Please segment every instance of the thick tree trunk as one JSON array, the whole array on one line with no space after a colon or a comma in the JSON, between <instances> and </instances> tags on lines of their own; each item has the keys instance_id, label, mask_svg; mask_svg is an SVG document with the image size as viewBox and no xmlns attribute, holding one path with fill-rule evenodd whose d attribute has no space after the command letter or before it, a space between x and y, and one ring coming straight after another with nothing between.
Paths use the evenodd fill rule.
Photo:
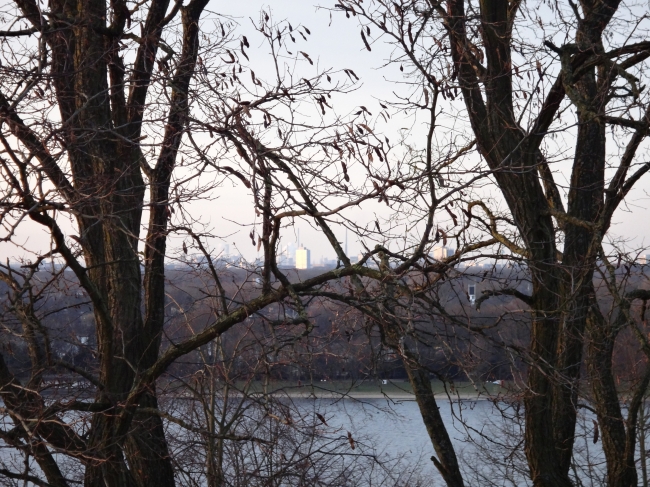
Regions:
<instances>
[{"instance_id":1,"label":"thick tree trunk","mask_svg":"<svg viewBox=\"0 0 650 487\"><path fill-rule=\"evenodd\" d=\"M88 456L92 458L87 462L84 477L84 487L139 487L125 461L121 445L115 431L115 416L109 413L95 415L88 441Z\"/></svg>"},{"instance_id":2,"label":"thick tree trunk","mask_svg":"<svg viewBox=\"0 0 650 487\"><path fill-rule=\"evenodd\" d=\"M124 448L129 467L133 473L138 487L175 487L175 480L170 455L161 418L156 415L139 413L134 416L131 428L125 442ZM140 401L140 406L157 409L158 405L155 396L146 393Z\"/></svg>"},{"instance_id":3,"label":"thick tree trunk","mask_svg":"<svg viewBox=\"0 0 650 487\"><path fill-rule=\"evenodd\" d=\"M485 72L478 78L465 25L466 17L463 0L449 1L446 19L456 71L478 146L491 169L508 205L524 242L533 283L533 315L531 351L526 402L526 453L535 486L570 486L569 473L573 448L577 410L576 405L587 312L593 291L593 269L604 229L595 230L603 211L605 152L605 125L600 117L604 101L593 68L584 72L579 80L573 80L572 61L563 64L563 76L553 97L549 96L532 133L527 135L514 117L510 34L517 9L504 0L481 0L481 34L486 56ZM550 216L552 208L558 209L557 192L546 180L547 192L545 196L537 174L540 159L539 144L566 92L578 109L578 135L567 212L567 221L557 220L564 231L564 253L561 263L557 261L555 230ZM577 41L582 57L602 49L600 37L619 2L612 0L592 5L584 4L585 18L579 25Z\"/></svg>"},{"instance_id":4,"label":"thick tree trunk","mask_svg":"<svg viewBox=\"0 0 650 487\"><path fill-rule=\"evenodd\" d=\"M635 440L636 430L632 431L632 442L629 442L628 434L620 405L620 401L612 370L612 358L616 335L615 327L608 323L597 308L597 304L593 302L589 316L587 333L588 337L587 364L594 401L594 405L597 413L602 445L607 464L607 487L636 487L638 482L635 460Z\"/></svg>"},{"instance_id":5,"label":"thick tree trunk","mask_svg":"<svg viewBox=\"0 0 650 487\"><path fill-rule=\"evenodd\" d=\"M554 367L556 353L555 349L559 331L559 319L556 314L557 304L557 295L547 286L548 280L536 283L533 288L534 304L533 322L531 333L532 337L530 353L532 362L528 374L528 390L525 396L525 451L534 487L572 487L568 474L558 460L558 452L554 438L553 401L553 387L556 374ZM549 310L548 314L537 310Z\"/></svg>"}]
</instances>

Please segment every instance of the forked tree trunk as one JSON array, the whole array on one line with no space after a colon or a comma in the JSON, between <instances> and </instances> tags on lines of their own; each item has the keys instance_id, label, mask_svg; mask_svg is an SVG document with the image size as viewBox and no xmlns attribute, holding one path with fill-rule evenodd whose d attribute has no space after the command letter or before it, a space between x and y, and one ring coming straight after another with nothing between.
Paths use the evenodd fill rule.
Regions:
<instances>
[{"instance_id":1,"label":"forked tree trunk","mask_svg":"<svg viewBox=\"0 0 650 487\"><path fill-rule=\"evenodd\" d=\"M128 88L119 42L131 14L125 1L109 2L102 0L75 2L52 0L52 29L45 28L42 33L51 51L52 80L64 128L62 132L72 173L71 183L62 173L42 142L13 114L9 120L13 133L36 156L49 177L78 217L79 238L88 270L82 268L66 250L64 237L45 216L33 215L41 223L50 227L60 250L88 293L94 305L99 357L98 381L104 386L97 393L96 402L115 406L94 415L87 441L87 455L81 456L86 466L85 487L174 487L174 475L162 422L159 416L135 412L130 419L121 414L118 407L131 392L137 373L153 365L158 357L164 318L164 264L169 184L177 152L186 123L189 85L195 70L199 35L198 20L208 0L193 0L181 8L183 35L183 48L177 64L163 145L158 160L150 174L152 208L145 248L145 277L141 275L138 247L145 193L142 154L138 143L147 96L169 0L154 0L150 2ZM26 0L15 2L37 30L41 31L43 19L34 1ZM140 395L139 406L149 408L158 407L154 388Z\"/></svg>"},{"instance_id":2,"label":"forked tree trunk","mask_svg":"<svg viewBox=\"0 0 650 487\"><path fill-rule=\"evenodd\" d=\"M513 100L511 44L512 27L518 12L518 3L504 0L481 0L481 34L486 55L485 71L480 82L467 52L472 52L465 25L466 19L463 0L448 1L446 19L456 71L479 150L492 170L525 245L527 263L533 281L531 346L526 405L526 454L535 487L570 486L569 471L572 457L577 413L577 398L588 308L593 295L593 271L605 228L598 228L604 220L605 124L601 116L606 101L598 84L594 67L584 69L579 79L574 79L572 70L600 47L602 34L618 5L617 0L592 5L583 3L585 19L579 23L577 36L578 54L563 64L564 70L553 87L529 133L520 128L514 115ZM566 93L577 108L579 124L567 209L565 213L539 146ZM550 214L555 215L564 234L564 250L561 262L556 257L556 236ZM543 186L538 175L543 174Z\"/></svg>"}]
</instances>

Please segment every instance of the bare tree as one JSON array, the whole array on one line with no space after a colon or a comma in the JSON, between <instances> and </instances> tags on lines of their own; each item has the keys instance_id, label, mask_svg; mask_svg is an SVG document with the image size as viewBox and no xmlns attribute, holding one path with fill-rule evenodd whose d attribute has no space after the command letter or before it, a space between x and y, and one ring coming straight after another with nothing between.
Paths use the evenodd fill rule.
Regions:
<instances>
[{"instance_id":1,"label":"bare tree","mask_svg":"<svg viewBox=\"0 0 650 487\"><path fill-rule=\"evenodd\" d=\"M594 276L597 261L605 256L603 245L615 213L631 190L650 168L641 156L648 127L647 94L643 90L648 52L646 19L637 5L614 1L525 4L521 2L412 1L367 3L344 0L335 7L359 22L365 47L370 50L370 28L395 47L389 63L405 66L413 81L409 100L426 100L422 93L441 93L453 108L457 97L465 104L461 119L473 133L479 153L508 207L501 224L492 218L497 212L480 203L492 220L487 229L509 252L524 259L532 280L532 293L527 296L506 287L499 292L519 297L531 310L531 341L525 357L529 364L527 379L525 444L530 473L535 486L569 486L582 363L611 363L600 344L608 329L595 303ZM587 375L603 428L608 466L608 485L635 485L636 472L631 448L634 442L634 412L628 416L629 446L624 446L626 434L617 396L604 397L602 388L607 369L590 369ZM566 185L555 182L564 177L560 162L569 151L570 169ZM466 216L476 203L466 202Z\"/></svg>"},{"instance_id":2,"label":"bare tree","mask_svg":"<svg viewBox=\"0 0 650 487\"><path fill-rule=\"evenodd\" d=\"M391 144L377 121L392 114L385 102L375 117L365 105L346 115L334 109L339 99L357 88L355 70L321 70L306 45L312 32L305 26L275 19L263 10L246 37L225 14L207 12L207 0L132 2L52 2L46 7L30 0L18 0L4 7L0 74L1 218L4 242L33 254L30 262L4 264L6 346L0 357L0 392L10 424L0 435L25 461L2 469L4 478L42 485L172 485L197 464L170 447L169 426L182 427L188 444L197 446L209 485L222 485L233 464L261 483L296 477L304 483L344 477L314 475L313 458L344 476L350 464L336 460L348 437L334 438L331 450L290 450L297 437L315 441L317 421L300 428L288 425L286 403L258 401L250 386L286 366L304 367L291 353L330 339L318 333L314 308L331 305L351 317L344 331L364 330L368 346L401 358L436 454L432 459L448 486L464 486L462 470L434 396L430 378L451 379L443 369L453 363L472 379L490 353L508 354L523 383L525 468L535 486L566 486L578 481L575 440L582 399L596 414L611 486L635 485L637 427L648 385L646 331L633 317L639 300L644 314L647 291L618 270L625 254L605 245L615 212L650 167L640 159L648 129L647 94L642 90L648 56L647 20L637 6L610 2L525 5L520 2L340 1L334 8L359 21L363 48L386 41L395 48L386 66L398 66L407 94L390 105L423 125L421 146L407 136ZM216 198L225 183L248 193L256 220L239 222L262 257L253 262L224 262L213 254L214 229L191 209L194 202ZM279 251L298 221L315 227L336 255L337 267L321 272L300 273L282 268ZM234 438L216 413L229 409L222 388L234 387L257 411L245 425L267 433ZM615 350L632 335L642 370L628 392L616 387ZM227 344L251 335L248 387L219 372L214 362L219 352L223 366L239 357ZM176 299L165 266L174 260L186 269L199 266L201 287ZM462 271L459 266L484 259L521 266L511 273ZM253 36L263 44L273 71L262 76L249 60ZM192 407L177 411L158 395L176 386L193 397ZM78 306L95 331L84 335L71 324L53 324ZM355 263L347 254L338 235L350 230L366 249ZM44 229L50 243L34 250L19 239L26 227ZM476 304L465 294L467 282L487 281ZM64 372L85 385L67 389L49 379ZM434 260L431 247L451 242L457 250ZM349 215L360 205L377 215L362 222ZM202 375L181 363L187 357L201 357ZM224 438L242 446L225 461ZM572 162L566 186L560 184L567 152ZM440 368L433 355L443 348L447 366ZM27 352L27 361L12 353L14 345ZM63 350L86 350L79 361ZM298 462L276 461L295 454Z\"/></svg>"},{"instance_id":3,"label":"bare tree","mask_svg":"<svg viewBox=\"0 0 650 487\"><path fill-rule=\"evenodd\" d=\"M367 282L383 283L391 271L383 263L390 241L394 241L399 275L420 263L432 247L433 214L439 202L453 197L460 188L450 187L440 197L432 194L434 171L467 152L453 150L437 157L430 148L425 158L408 150L396 150L374 133L366 106L350 118L333 112L333 95L348 93L359 79L352 69L297 76L297 69L281 61L287 56L305 66L314 65L313 54L290 47L298 39L308 42L309 28L276 21L265 11L253 23L256 36L264 42L276 71L264 80L247 64L250 42L226 16L206 12L207 0L134 2L51 2L47 7L30 0L4 5L0 102L3 241L29 252L33 258L21 264L9 262L1 270L6 287L7 345L0 356L0 392L4 406L1 414L11 422L0 433L3 442L25 459L21 467L9 465L0 472L4 479L64 487L80 481L87 486L174 486L179 466L165 427L179 419L160 408L158 395L184 357L195 355L253 316L263 317L279 347L306 339L315 327L307 308L313 300L362 291ZM211 247L212 229L186 207L196 200L215 198L224 180L248 192L260 222L249 226L251 242L264 257L257 262L237 264L245 278L234 286L227 285ZM338 258L338 267L308 276L285 271L277 262L281 240L298 219L318 227ZM189 301L210 301L209 313L194 315L185 334L173 329L175 315L186 311L166 293L166 259L184 260L190 249L205 263L206 285ZM415 241L403 241L400 216L386 218L385 228L356 225L345 214L352 207L379 202L396 216L408 207L411 222L425 221L423 231ZM210 421L185 429L205 438L207 479L218 486L225 470L217 442L227 434ZM338 225L348 226L361 238L380 243L353 265L335 234ZM27 227L45 230L49 245L22 246L19 234ZM94 331L75 331L74 316L57 328L52 323L76 307L84 310L83 321ZM214 380L208 388L198 387L200 402L212 418L216 407L201 401L216 397ZM295 437L279 430L266 439L288 448ZM53 346L67 341L67 350L86 350L86 357L77 363L71 354ZM13 344L28 352L28 363L12 354ZM181 250L167 249L172 235L183 239ZM260 454L252 439L250 460L273 458ZM354 446L354 438L344 436L336 440ZM281 478L282 469L270 472L268 478ZM271 306L283 311L272 318ZM211 29L202 28L210 15Z\"/></svg>"}]
</instances>

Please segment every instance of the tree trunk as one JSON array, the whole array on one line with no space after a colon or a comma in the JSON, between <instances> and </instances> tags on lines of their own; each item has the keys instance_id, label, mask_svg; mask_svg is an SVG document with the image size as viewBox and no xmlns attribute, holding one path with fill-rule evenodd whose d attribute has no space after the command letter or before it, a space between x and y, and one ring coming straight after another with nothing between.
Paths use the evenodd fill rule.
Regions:
<instances>
[{"instance_id":1,"label":"tree trunk","mask_svg":"<svg viewBox=\"0 0 650 487\"><path fill-rule=\"evenodd\" d=\"M598 422L603 451L607 462L607 487L636 487L638 483L636 467L634 459L635 453L635 441L629 442L624 420L620 405L620 401L612 370L612 358L616 332L611 325L607 323L594 302L588 321L588 339L587 364ZM637 435L633 430L632 435Z\"/></svg>"},{"instance_id":2,"label":"tree trunk","mask_svg":"<svg viewBox=\"0 0 650 487\"><path fill-rule=\"evenodd\" d=\"M443 477L447 487L464 487L464 483L456 455L438 406L433 392L428 372L414 363L405 359L404 364L423 420L429 436L438 457L432 456L431 459Z\"/></svg>"}]
</instances>

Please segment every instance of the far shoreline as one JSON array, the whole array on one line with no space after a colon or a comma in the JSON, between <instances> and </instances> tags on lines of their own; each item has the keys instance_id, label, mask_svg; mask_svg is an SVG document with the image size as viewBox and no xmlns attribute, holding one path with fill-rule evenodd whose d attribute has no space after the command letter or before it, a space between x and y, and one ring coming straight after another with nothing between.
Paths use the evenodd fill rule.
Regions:
<instances>
[{"instance_id":1,"label":"far shoreline","mask_svg":"<svg viewBox=\"0 0 650 487\"><path fill-rule=\"evenodd\" d=\"M378 392L363 392L349 391L351 392L322 391L315 393L294 392L282 391L273 391L270 395L284 396L294 399L313 399L317 400L328 399L334 399L338 400L345 399L361 400L376 399L382 399L405 402L409 401L414 402L416 401L415 395L411 393L402 393L388 392L384 393ZM481 394L477 393L468 393L448 394L440 393L434 394L435 400L466 401L476 401L491 400L499 396L492 396L488 394Z\"/></svg>"}]
</instances>

